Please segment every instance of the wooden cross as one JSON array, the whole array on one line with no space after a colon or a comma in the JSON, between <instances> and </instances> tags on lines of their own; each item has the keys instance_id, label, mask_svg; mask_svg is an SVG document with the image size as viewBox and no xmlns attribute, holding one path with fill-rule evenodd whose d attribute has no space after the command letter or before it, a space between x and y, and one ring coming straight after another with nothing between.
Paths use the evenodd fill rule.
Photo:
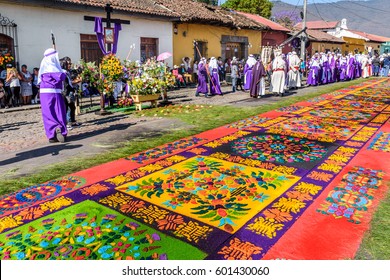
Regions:
<instances>
[{"instance_id":1,"label":"wooden cross","mask_svg":"<svg viewBox=\"0 0 390 280\"><path fill-rule=\"evenodd\" d=\"M117 23L130 25L130 21L129 20L113 19L111 18L111 14L113 11L113 9L110 4L106 4L105 8L106 14L106 18L103 18L102 21L105 22L106 22L106 26L107 28L111 28L111 23ZM95 17L88 16L84 16L84 20L89 21L95 21ZM111 44L107 44L107 51L110 52L111 52Z\"/></svg>"}]
</instances>

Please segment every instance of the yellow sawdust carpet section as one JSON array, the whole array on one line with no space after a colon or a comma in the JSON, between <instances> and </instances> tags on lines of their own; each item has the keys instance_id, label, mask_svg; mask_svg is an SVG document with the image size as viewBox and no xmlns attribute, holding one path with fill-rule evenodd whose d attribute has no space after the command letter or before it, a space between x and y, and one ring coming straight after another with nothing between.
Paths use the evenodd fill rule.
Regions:
<instances>
[{"instance_id":1,"label":"yellow sawdust carpet section","mask_svg":"<svg viewBox=\"0 0 390 280\"><path fill-rule=\"evenodd\" d=\"M118 190L173 211L193 218L231 233L236 231L255 215L272 202L300 179L299 177L242 165L204 156L198 156L184 161L165 169L118 187Z\"/></svg>"}]
</instances>

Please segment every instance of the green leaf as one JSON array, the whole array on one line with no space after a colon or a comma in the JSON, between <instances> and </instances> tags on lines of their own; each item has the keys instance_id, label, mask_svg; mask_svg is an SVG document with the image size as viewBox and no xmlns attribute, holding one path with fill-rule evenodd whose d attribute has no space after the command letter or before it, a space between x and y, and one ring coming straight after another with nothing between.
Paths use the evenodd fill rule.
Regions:
<instances>
[{"instance_id":1,"label":"green leaf","mask_svg":"<svg viewBox=\"0 0 390 280\"><path fill-rule=\"evenodd\" d=\"M198 217L201 218L206 219L214 217L216 214L216 212L214 211L211 212L205 215Z\"/></svg>"}]
</instances>

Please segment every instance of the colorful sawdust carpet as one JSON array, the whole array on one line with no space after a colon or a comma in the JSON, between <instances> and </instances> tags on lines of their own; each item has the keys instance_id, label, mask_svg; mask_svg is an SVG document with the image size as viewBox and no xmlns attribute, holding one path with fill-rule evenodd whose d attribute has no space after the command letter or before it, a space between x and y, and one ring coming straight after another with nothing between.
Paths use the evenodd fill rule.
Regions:
<instances>
[{"instance_id":1,"label":"colorful sawdust carpet","mask_svg":"<svg viewBox=\"0 0 390 280\"><path fill-rule=\"evenodd\" d=\"M197 259L336 259L353 258L377 206L386 193L390 170L390 162L379 159L387 157L390 150L390 133L389 80L383 79L369 82L247 119L168 144L110 163L0 197L0 255L2 259L130 259L134 260Z\"/></svg>"}]
</instances>

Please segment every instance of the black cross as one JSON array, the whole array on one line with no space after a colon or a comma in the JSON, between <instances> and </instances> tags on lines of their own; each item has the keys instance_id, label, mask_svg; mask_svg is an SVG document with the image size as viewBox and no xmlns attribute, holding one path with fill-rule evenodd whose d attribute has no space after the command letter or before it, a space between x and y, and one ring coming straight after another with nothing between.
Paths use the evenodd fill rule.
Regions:
<instances>
[{"instance_id":1,"label":"black cross","mask_svg":"<svg viewBox=\"0 0 390 280\"><path fill-rule=\"evenodd\" d=\"M111 14L113 11L113 9L110 4L106 4L105 8L106 14L107 15L105 19L104 17L101 21L106 22L106 26L107 28L111 28L111 23L113 23L130 24L130 21L128 20L115 19L111 19ZM88 16L84 16L84 20L89 21L95 21L95 17ZM111 44L107 44L107 51L110 52L111 52Z\"/></svg>"}]
</instances>

